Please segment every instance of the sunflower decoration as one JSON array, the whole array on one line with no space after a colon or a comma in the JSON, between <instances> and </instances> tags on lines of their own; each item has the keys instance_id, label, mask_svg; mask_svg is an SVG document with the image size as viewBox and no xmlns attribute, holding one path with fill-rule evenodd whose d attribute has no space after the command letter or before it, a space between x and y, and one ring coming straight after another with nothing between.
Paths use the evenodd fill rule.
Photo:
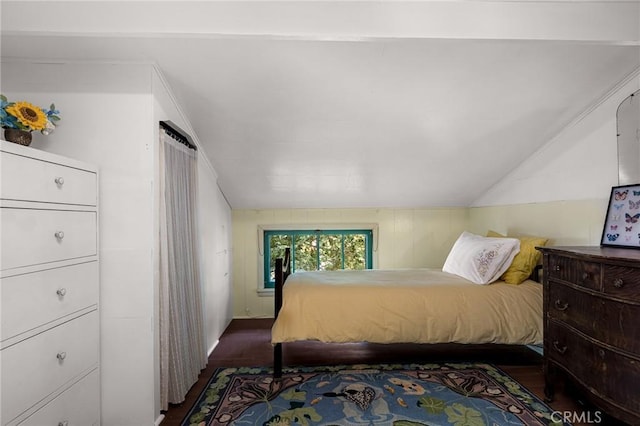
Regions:
<instances>
[{"instance_id":1,"label":"sunflower decoration","mask_svg":"<svg viewBox=\"0 0 640 426\"><path fill-rule=\"evenodd\" d=\"M39 131L43 134L48 135L55 129L57 123L60 119L59 112L52 103L49 109L44 109L25 101L9 102L5 95L0 95L0 127L7 129L17 129L30 132L35 131Z\"/></svg>"}]
</instances>

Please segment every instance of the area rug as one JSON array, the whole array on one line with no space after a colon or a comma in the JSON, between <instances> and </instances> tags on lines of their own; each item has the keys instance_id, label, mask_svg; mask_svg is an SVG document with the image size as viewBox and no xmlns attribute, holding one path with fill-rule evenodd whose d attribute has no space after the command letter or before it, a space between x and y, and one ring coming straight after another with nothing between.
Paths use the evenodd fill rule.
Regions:
<instances>
[{"instance_id":1,"label":"area rug","mask_svg":"<svg viewBox=\"0 0 640 426\"><path fill-rule=\"evenodd\" d=\"M300 425L381 425L403 426L442 425L468 426L537 425L567 425L554 420L553 410L498 368L486 363L443 363L445 364L367 365L322 367L302 367L285 369L281 379L274 379L269 368L223 368L217 370L182 423L183 426L239 425L255 426Z\"/></svg>"}]
</instances>

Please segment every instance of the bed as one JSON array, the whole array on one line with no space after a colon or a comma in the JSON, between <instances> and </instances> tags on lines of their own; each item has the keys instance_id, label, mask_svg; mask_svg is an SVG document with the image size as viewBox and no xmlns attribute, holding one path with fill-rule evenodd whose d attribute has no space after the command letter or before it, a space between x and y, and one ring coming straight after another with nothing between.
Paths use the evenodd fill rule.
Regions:
<instances>
[{"instance_id":1,"label":"bed","mask_svg":"<svg viewBox=\"0 0 640 426\"><path fill-rule=\"evenodd\" d=\"M275 316L271 339L274 346L274 376L279 377L282 372L282 343L306 340L315 340L328 343L365 342L374 343L437 343L538 345L542 343L543 316L542 311L542 286L534 279L525 279L514 285L498 279L482 285L455 274L438 269L410 269L315 271L290 273L290 257L287 249L284 259L276 259ZM498 277L504 275L505 267L493 272ZM513 262L513 255L504 262Z\"/></svg>"}]
</instances>

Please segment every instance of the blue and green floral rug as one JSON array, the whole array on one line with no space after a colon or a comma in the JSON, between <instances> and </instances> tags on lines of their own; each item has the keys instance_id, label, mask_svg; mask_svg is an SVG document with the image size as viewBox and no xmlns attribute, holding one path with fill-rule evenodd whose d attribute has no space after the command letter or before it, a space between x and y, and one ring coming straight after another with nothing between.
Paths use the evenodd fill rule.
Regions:
<instances>
[{"instance_id":1,"label":"blue and green floral rug","mask_svg":"<svg viewBox=\"0 0 640 426\"><path fill-rule=\"evenodd\" d=\"M282 379L274 379L269 368L226 368L218 369L183 422L183 426L238 425L256 426L297 425L379 425L402 426L441 425L469 426L536 425L564 425L554 421L553 410L495 366L482 363L447 363L443 364L372 365L321 367L302 367L285 369Z\"/></svg>"}]
</instances>

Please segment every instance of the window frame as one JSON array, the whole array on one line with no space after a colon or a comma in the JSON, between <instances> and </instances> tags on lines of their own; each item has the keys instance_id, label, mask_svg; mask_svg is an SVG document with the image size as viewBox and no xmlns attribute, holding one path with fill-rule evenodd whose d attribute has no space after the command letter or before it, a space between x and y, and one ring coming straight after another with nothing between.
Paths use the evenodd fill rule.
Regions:
<instances>
[{"instance_id":1,"label":"window frame","mask_svg":"<svg viewBox=\"0 0 640 426\"><path fill-rule=\"evenodd\" d=\"M261 290L266 291L273 291L275 283L270 280L270 267L271 259L269 237L273 235L290 235L292 242L295 235L315 235L319 237L321 235L342 235L343 247L342 262L344 267L344 235L365 234L365 269L373 269L374 265L374 254L377 250L376 237L377 239L377 225L361 225L357 226L351 225L317 227L308 225L303 227L297 226L260 226L259 230L261 234L262 256L262 276ZM292 271L295 271L295 248L292 243L291 251L292 261ZM316 255L320 257L320 249Z\"/></svg>"}]
</instances>

